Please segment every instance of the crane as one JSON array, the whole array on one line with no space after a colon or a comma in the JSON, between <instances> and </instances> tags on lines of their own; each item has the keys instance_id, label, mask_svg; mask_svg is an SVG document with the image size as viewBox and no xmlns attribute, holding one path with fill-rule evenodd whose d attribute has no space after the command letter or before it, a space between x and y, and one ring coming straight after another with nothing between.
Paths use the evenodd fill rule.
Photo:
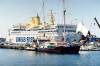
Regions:
<instances>
[{"instance_id":1,"label":"crane","mask_svg":"<svg viewBox=\"0 0 100 66\"><path fill-rule=\"evenodd\" d=\"M100 29L100 25L97 19L96 20L96 16L94 19Z\"/></svg>"}]
</instances>

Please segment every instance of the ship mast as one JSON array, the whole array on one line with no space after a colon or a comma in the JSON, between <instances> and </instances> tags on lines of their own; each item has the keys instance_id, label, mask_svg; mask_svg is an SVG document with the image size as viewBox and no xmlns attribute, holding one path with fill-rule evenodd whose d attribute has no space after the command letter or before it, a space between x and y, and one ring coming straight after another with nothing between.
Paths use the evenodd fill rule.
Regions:
<instances>
[{"instance_id":1,"label":"ship mast","mask_svg":"<svg viewBox=\"0 0 100 66\"><path fill-rule=\"evenodd\" d=\"M54 17L51 9L51 13L50 17L51 15L51 20L50 20L52 25L56 24L54 22Z\"/></svg>"},{"instance_id":2,"label":"ship mast","mask_svg":"<svg viewBox=\"0 0 100 66\"><path fill-rule=\"evenodd\" d=\"M66 14L65 5L65 0L62 0L63 10L63 18L64 28L64 32L63 36L64 38L64 43L66 41L65 36L66 32L65 27L65 12Z\"/></svg>"},{"instance_id":3,"label":"ship mast","mask_svg":"<svg viewBox=\"0 0 100 66\"><path fill-rule=\"evenodd\" d=\"M42 9L43 7L43 29L45 29L45 12L44 8L45 10L45 5L44 0L42 0L43 2ZM45 31L43 36L45 37Z\"/></svg>"},{"instance_id":4,"label":"ship mast","mask_svg":"<svg viewBox=\"0 0 100 66\"><path fill-rule=\"evenodd\" d=\"M43 7L42 5L43 9L43 19L44 25L45 27L45 11L44 8L45 9L44 5L45 7L44 0L43 1Z\"/></svg>"}]
</instances>

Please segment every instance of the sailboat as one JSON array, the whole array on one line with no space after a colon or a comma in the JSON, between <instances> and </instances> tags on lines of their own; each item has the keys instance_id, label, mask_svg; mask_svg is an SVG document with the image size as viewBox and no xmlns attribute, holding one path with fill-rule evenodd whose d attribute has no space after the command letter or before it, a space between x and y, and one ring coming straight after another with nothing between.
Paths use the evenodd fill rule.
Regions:
<instances>
[{"instance_id":1,"label":"sailboat","mask_svg":"<svg viewBox=\"0 0 100 66\"><path fill-rule=\"evenodd\" d=\"M66 40L66 38L65 34L66 36L65 31L65 14L66 10L64 9L63 8L63 12L64 24L64 31L62 39L62 41L56 41L54 40L43 43L45 44L38 45L40 46L35 49L37 50L35 51L40 52L52 53L57 54L78 54L80 49L81 44L79 43L74 42L70 43L69 44ZM64 2L64 1L63 0L63 2Z\"/></svg>"}]
</instances>

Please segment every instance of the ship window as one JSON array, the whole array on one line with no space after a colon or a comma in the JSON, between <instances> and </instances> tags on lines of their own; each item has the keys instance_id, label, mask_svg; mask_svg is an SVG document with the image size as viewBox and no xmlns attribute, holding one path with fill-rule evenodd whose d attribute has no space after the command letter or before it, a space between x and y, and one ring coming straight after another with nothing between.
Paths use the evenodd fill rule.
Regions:
<instances>
[{"instance_id":1,"label":"ship window","mask_svg":"<svg viewBox=\"0 0 100 66\"><path fill-rule=\"evenodd\" d=\"M16 42L32 42L34 38L32 37L16 37Z\"/></svg>"}]
</instances>

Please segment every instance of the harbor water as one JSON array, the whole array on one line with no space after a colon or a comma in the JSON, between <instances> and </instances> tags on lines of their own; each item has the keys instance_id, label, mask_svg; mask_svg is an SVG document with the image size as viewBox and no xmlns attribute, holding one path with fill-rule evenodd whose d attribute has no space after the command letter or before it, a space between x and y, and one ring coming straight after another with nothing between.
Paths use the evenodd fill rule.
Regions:
<instances>
[{"instance_id":1,"label":"harbor water","mask_svg":"<svg viewBox=\"0 0 100 66\"><path fill-rule=\"evenodd\" d=\"M33 51L18 50L10 49L0 49L0 66L100 66L100 59L99 61L100 57L100 51L80 51L79 54L67 54L63 55L59 54L61 55L55 54L51 54L41 53L37 53Z\"/></svg>"}]
</instances>

